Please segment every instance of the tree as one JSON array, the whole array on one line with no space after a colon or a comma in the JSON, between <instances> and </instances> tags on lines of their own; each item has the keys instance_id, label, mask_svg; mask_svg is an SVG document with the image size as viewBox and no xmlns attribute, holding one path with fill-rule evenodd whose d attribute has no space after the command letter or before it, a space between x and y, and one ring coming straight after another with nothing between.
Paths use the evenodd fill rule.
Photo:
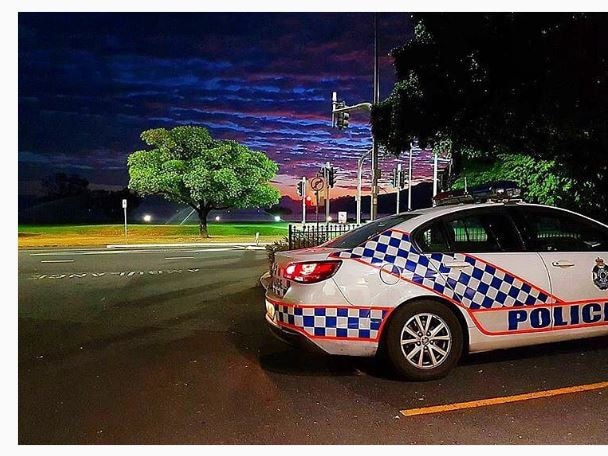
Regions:
<instances>
[{"instance_id":1,"label":"tree","mask_svg":"<svg viewBox=\"0 0 608 456\"><path fill-rule=\"evenodd\" d=\"M520 154L554 163L590 196L588 202L594 210L606 212L608 204L608 125L606 108L608 101L608 16L604 14L423 14L415 17L416 25L413 39L393 52L397 81L389 98L372 110L372 128L377 141L395 154L407 148L414 137L424 145L450 141L458 170L467 150L483 151L485 157L493 158L505 154Z\"/></svg>"},{"instance_id":2,"label":"tree","mask_svg":"<svg viewBox=\"0 0 608 456\"><path fill-rule=\"evenodd\" d=\"M59 172L43 180L42 184L46 191L45 200L52 200L64 198L81 195L89 191L88 187L89 183L88 180L80 176L74 174L68 175L62 172Z\"/></svg>"},{"instance_id":3,"label":"tree","mask_svg":"<svg viewBox=\"0 0 608 456\"><path fill-rule=\"evenodd\" d=\"M276 204L264 210L268 213L268 214L276 216L284 216L291 215L293 211L289 208L285 206L279 205L281 204Z\"/></svg>"},{"instance_id":4,"label":"tree","mask_svg":"<svg viewBox=\"0 0 608 456\"><path fill-rule=\"evenodd\" d=\"M159 194L171 201L187 204L195 210L199 219L199 229L201 236L208 237L207 224L207 216L211 210L235 208L266 207L278 203L279 191L268 182L277 174L278 166L263 153L254 151L234 141L222 141L213 139L207 129L201 127L185 126L171 129L153 129L142 132L141 139L151 148L132 153L128 159L130 179L129 187L143 195Z\"/></svg>"},{"instance_id":5,"label":"tree","mask_svg":"<svg viewBox=\"0 0 608 456\"><path fill-rule=\"evenodd\" d=\"M115 222L122 219L123 215L122 202L123 198L127 200L127 213L130 214L141 204L142 198L135 192L127 188L117 191L99 190L95 190L91 191L88 200L88 204L94 214L98 217L102 216L105 220Z\"/></svg>"},{"instance_id":6,"label":"tree","mask_svg":"<svg viewBox=\"0 0 608 456\"><path fill-rule=\"evenodd\" d=\"M594 192L592 187L576 181L560 166L554 161L537 159L528 155L518 154L501 154L494 158L488 158L483 154L472 154L474 156L464 160L458 177L452 184L452 189L464 189L465 181L469 187L505 180L515 182L522 190L524 199L528 202L562 207L577 211L586 213L596 218L606 220L606 213L597 210ZM471 155L468 151L467 156Z\"/></svg>"}]
</instances>

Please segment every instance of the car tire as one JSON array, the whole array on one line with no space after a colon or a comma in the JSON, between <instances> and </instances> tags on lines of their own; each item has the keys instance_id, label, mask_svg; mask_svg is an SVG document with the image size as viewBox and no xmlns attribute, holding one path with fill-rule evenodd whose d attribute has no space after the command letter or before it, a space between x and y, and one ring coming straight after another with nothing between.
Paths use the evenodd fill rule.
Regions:
<instances>
[{"instance_id":1,"label":"car tire","mask_svg":"<svg viewBox=\"0 0 608 456\"><path fill-rule=\"evenodd\" d=\"M388 324L384 347L386 356L394 369L399 376L409 380L421 381L442 378L458 363L463 351L463 332L462 327L458 319L451 310L441 303L430 300L420 300L405 304L396 309Z\"/></svg>"}]
</instances>

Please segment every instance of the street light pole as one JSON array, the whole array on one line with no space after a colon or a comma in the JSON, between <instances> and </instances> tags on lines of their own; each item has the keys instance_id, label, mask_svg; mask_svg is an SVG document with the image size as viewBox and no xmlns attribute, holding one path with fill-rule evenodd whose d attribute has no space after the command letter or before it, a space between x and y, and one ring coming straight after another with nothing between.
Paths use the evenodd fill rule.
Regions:
<instances>
[{"instance_id":1,"label":"street light pole","mask_svg":"<svg viewBox=\"0 0 608 456\"><path fill-rule=\"evenodd\" d=\"M357 216L356 220L358 225L361 224L361 219L362 197L362 169L365 158L372 152L371 148L358 158L358 169L357 192Z\"/></svg>"},{"instance_id":2,"label":"street light pole","mask_svg":"<svg viewBox=\"0 0 608 456\"><path fill-rule=\"evenodd\" d=\"M398 163L397 170L397 182L396 180L397 185L396 206L396 214L400 214L400 201L401 185L402 165Z\"/></svg>"},{"instance_id":3,"label":"street light pole","mask_svg":"<svg viewBox=\"0 0 608 456\"><path fill-rule=\"evenodd\" d=\"M413 162L413 148L411 144L410 147L409 161L408 174L408 211L412 211L412 184Z\"/></svg>"},{"instance_id":4,"label":"street light pole","mask_svg":"<svg viewBox=\"0 0 608 456\"><path fill-rule=\"evenodd\" d=\"M374 221L377 217L378 203L378 176L379 172L378 153L378 145L374 136L373 140L372 153L372 172L371 195L370 220ZM377 105L379 102L379 76L378 53L377 15L377 13L374 13L374 66L373 89L373 105Z\"/></svg>"},{"instance_id":5,"label":"street light pole","mask_svg":"<svg viewBox=\"0 0 608 456\"><path fill-rule=\"evenodd\" d=\"M438 156L437 152L434 152L434 157L433 178L433 198L437 195L438 191ZM433 199L433 205L435 205L435 201Z\"/></svg>"}]
</instances>

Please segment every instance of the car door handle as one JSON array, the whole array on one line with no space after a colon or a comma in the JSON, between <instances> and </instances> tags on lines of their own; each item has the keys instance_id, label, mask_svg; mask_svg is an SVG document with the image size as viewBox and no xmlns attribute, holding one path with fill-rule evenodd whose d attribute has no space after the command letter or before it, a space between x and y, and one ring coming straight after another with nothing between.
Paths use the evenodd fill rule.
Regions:
<instances>
[{"instance_id":1,"label":"car door handle","mask_svg":"<svg viewBox=\"0 0 608 456\"><path fill-rule=\"evenodd\" d=\"M575 263L574 263L567 261L554 261L553 263L552 261L552 266L562 268L567 268L575 266Z\"/></svg>"},{"instance_id":2,"label":"car door handle","mask_svg":"<svg viewBox=\"0 0 608 456\"><path fill-rule=\"evenodd\" d=\"M448 268L463 268L472 267L472 265L470 263L466 262L451 262L449 263L445 263L444 265Z\"/></svg>"}]
</instances>

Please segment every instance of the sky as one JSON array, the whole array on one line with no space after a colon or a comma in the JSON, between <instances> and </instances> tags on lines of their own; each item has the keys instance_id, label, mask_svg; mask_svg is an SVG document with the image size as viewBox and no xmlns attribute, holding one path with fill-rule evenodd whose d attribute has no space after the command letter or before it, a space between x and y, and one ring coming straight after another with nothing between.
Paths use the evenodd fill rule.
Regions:
<instances>
[{"instance_id":1,"label":"sky","mask_svg":"<svg viewBox=\"0 0 608 456\"><path fill-rule=\"evenodd\" d=\"M92 188L121 189L129 184L126 160L129 153L145 148L138 135L146 129L184 125L204 125L216 138L236 140L265 153L280 165L274 182L283 194L295 197L296 180L314 177L319 167L329 160L337 169L337 187L332 195L355 194L357 157L371 147L369 113L352 113L350 127L342 132L331 127L331 95L334 90L348 104L372 101L373 51L373 13L110 13L19 13L19 195L39 195L42 180L58 171L87 177ZM390 50L406 42L412 36L412 21L408 13L378 14L381 98L388 96L395 80ZM429 180L432 170L428 152L414 155L414 180ZM391 191L388 181L397 159L381 158L383 191ZM371 176L367 163L365 177Z\"/></svg>"}]
</instances>

